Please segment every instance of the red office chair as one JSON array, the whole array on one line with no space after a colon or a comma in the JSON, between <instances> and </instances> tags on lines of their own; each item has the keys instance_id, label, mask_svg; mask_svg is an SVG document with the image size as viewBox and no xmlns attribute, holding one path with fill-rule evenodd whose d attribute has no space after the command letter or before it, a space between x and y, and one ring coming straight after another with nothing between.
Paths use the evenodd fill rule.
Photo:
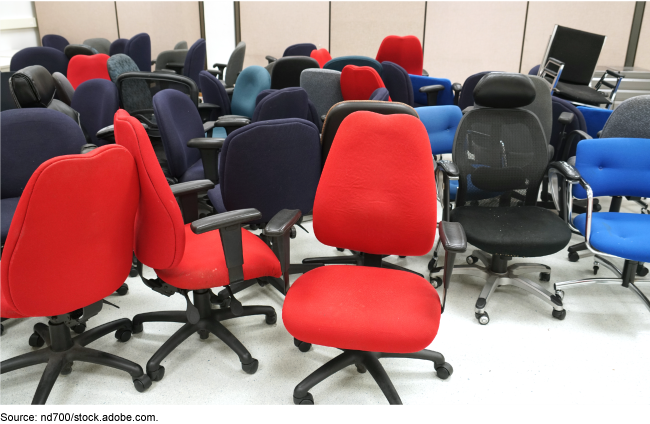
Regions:
<instances>
[{"instance_id":1,"label":"red office chair","mask_svg":"<svg viewBox=\"0 0 650 424\"><path fill-rule=\"evenodd\" d=\"M313 221L316 237L324 244L343 247L363 253L363 266L336 265L324 266L306 273L293 284L286 296L283 308L283 319L286 329L294 336L296 345L304 353L313 344L339 348L344 352L321 367L296 386L293 396L295 404L314 404L313 397L307 390L345 367L354 364L359 372L369 371L391 404L401 404L400 398L378 359L389 357L421 359L434 362L438 377L444 379L450 376L453 370L440 353L426 350L437 334L441 312L444 308L436 291L427 280L410 272L381 268L382 255L424 255L430 251L434 242L436 222L436 191L431 151L426 129L418 118L408 115L383 115L360 110L348 116L340 126L321 175L313 211ZM444 284L446 294L455 254L465 250L466 244L462 227L441 223L440 238L447 251Z\"/></svg>"},{"instance_id":2,"label":"red office chair","mask_svg":"<svg viewBox=\"0 0 650 424\"><path fill-rule=\"evenodd\" d=\"M67 77L72 87L76 90L79 85L84 82L91 79L103 79L111 81L108 71L107 64L109 56L105 54L96 54L92 55L77 55L71 58L68 65Z\"/></svg>"},{"instance_id":3,"label":"red office chair","mask_svg":"<svg viewBox=\"0 0 650 424\"><path fill-rule=\"evenodd\" d=\"M12 318L35 317L49 317L49 324L38 323L34 326L36 345L46 343L48 347L3 361L0 365L0 372L4 373L39 364L47 363L33 399L32 404L45 404L59 374L71 374L73 361L89 362L114 368L130 373L137 391L143 391L151 385L151 381L138 364L108 353L84 347L90 343L117 330L116 336L121 342L130 338L132 323L128 318L106 323L72 339L68 325L72 321L84 322L102 309L103 299L118 289L127 277L131 268L135 218L139 195L137 170L132 157L124 147L112 145L99 148L87 154L59 156L44 162L30 178L21 196L5 243L1 265L1 301L2 316ZM82 308L82 317L70 313Z\"/></svg>"},{"instance_id":4,"label":"red office chair","mask_svg":"<svg viewBox=\"0 0 650 424\"><path fill-rule=\"evenodd\" d=\"M244 223L261 219L261 213L254 209L235 210L211 216L198 220L198 208L197 193L206 191L216 186L209 180L198 180L168 186L146 132L141 123L122 109L116 113L114 122L116 142L129 150L134 157L139 172L141 199L136 223L135 252L142 277L142 263L155 269L158 279L152 280L142 279L144 283L155 291L168 296L178 293L185 297L187 304L186 311L151 312L135 315L133 333L142 332L144 322L175 322L185 324L163 344L147 363L147 374L156 382L164 377L164 368L159 363L191 334L198 333L203 340L211 333L217 336L238 355L244 371L254 374L259 364L235 336L219 322L240 316L265 315L267 324L274 324L278 317L271 306L242 306L230 291L229 307L211 310L212 287L220 287L255 279L275 285L288 265L288 249L282 266L274 252L259 237L240 227ZM301 215L298 211L289 215L277 233L288 243L291 227ZM197 138L190 140L196 147L222 144L224 139ZM268 225L279 222L276 215ZM181 209L177 203L175 196L180 199ZM193 304L188 296L193 293Z\"/></svg>"},{"instance_id":5,"label":"red office chair","mask_svg":"<svg viewBox=\"0 0 650 424\"><path fill-rule=\"evenodd\" d=\"M412 35L403 36L389 35L382 42L377 53L376 60L381 63L388 61L398 64L410 74L415 75L423 75L423 51L422 46L418 38Z\"/></svg>"},{"instance_id":6,"label":"red office chair","mask_svg":"<svg viewBox=\"0 0 650 424\"><path fill-rule=\"evenodd\" d=\"M366 100L370 99L373 93L379 88L385 88L383 81L375 69L365 66L346 65L341 72L340 83L342 96L345 101L358 100Z\"/></svg>"},{"instance_id":7,"label":"red office chair","mask_svg":"<svg viewBox=\"0 0 650 424\"><path fill-rule=\"evenodd\" d=\"M324 64L331 60L332 58L329 52L325 48L321 48L321 49L311 51L310 56L310 57L314 59L319 63L321 69L322 67L323 69Z\"/></svg>"}]
</instances>

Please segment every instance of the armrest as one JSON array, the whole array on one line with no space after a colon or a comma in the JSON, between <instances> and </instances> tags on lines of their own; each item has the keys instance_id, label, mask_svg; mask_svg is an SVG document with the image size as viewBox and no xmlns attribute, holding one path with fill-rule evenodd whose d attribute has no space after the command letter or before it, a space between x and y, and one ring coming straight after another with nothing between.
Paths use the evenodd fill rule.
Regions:
<instances>
[{"instance_id":1,"label":"armrest","mask_svg":"<svg viewBox=\"0 0 650 424\"><path fill-rule=\"evenodd\" d=\"M99 139L104 140L114 140L114 127L115 126L111 125L101 129L96 133L96 137Z\"/></svg>"},{"instance_id":2,"label":"armrest","mask_svg":"<svg viewBox=\"0 0 650 424\"><path fill-rule=\"evenodd\" d=\"M597 132L597 138L601 138L602 134L602 131L604 130L601 130Z\"/></svg>"},{"instance_id":3,"label":"armrest","mask_svg":"<svg viewBox=\"0 0 650 424\"><path fill-rule=\"evenodd\" d=\"M209 180L197 180L171 185L170 188L174 196L178 198L183 218L184 224L187 224L194 221L198 218L198 201L197 194L200 192L206 191L215 187L215 184Z\"/></svg>"},{"instance_id":4,"label":"armrest","mask_svg":"<svg viewBox=\"0 0 650 424\"><path fill-rule=\"evenodd\" d=\"M188 147L192 147L200 149L218 149L216 150L222 149L225 139L223 138L193 138L187 142Z\"/></svg>"},{"instance_id":5,"label":"armrest","mask_svg":"<svg viewBox=\"0 0 650 424\"><path fill-rule=\"evenodd\" d=\"M551 191L553 202L561 217L565 222L570 223L572 215L572 204L571 193L568 187L572 184L578 183L583 184L584 182L579 173L573 166L566 162L562 161L554 161L549 164L548 169L549 190ZM561 185L558 178L558 174L562 175L566 183Z\"/></svg>"},{"instance_id":6,"label":"armrest","mask_svg":"<svg viewBox=\"0 0 650 424\"><path fill-rule=\"evenodd\" d=\"M295 210L285 209L278 212L267 224L263 231L263 235L270 237L278 237L288 233L291 229L299 220L301 216L300 210Z\"/></svg>"},{"instance_id":7,"label":"armrest","mask_svg":"<svg viewBox=\"0 0 650 424\"><path fill-rule=\"evenodd\" d=\"M98 146L94 144L90 144L90 143L88 144L84 144L81 149L80 152L81 154L85 154L90 152L98 148Z\"/></svg>"},{"instance_id":8,"label":"armrest","mask_svg":"<svg viewBox=\"0 0 650 424\"><path fill-rule=\"evenodd\" d=\"M558 122L561 124L566 125L570 124L573 120L575 116L573 113L569 112L562 112L558 118Z\"/></svg>"},{"instance_id":9,"label":"armrest","mask_svg":"<svg viewBox=\"0 0 650 424\"><path fill-rule=\"evenodd\" d=\"M172 74L176 75L177 73L176 71L169 69L158 69L160 70L155 70L154 73L159 73Z\"/></svg>"},{"instance_id":10,"label":"armrest","mask_svg":"<svg viewBox=\"0 0 650 424\"><path fill-rule=\"evenodd\" d=\"M437 106L437 98L438 92L444 89L444 85L431 85L429 86L424 86L419 88L419 91L426 94L427 98L428 106Z\"/></svg>"},{"instance_id":11,"label":"armrest","mask_svg":"<svg viewBox=\"0 0 650 424\"><path fill-rule=\"evenodd\" d=\"M207 71L218 79L222 79L221 78L223 74L223 73L221 70L209 69Z\"/></svg>"},{"instance_id":12,"label":"armrest","mask_svg":"<svg viewBox=\"0 0 650 424\"><path fill-rule=\"evenodd\" d=\"M449 221L451 208L450 193L450 177L457 179L459 175L459 171L457 165L450 161L446 160L441 160L436 162L437 184L441 184L444 186L437 191L442 193L441 203L443 210L442 221Z\"/></svg>"},{"instance_id":13,"label":"armrest","mask_svg":"<svg viewBox=\"0 0 650 424\"><path fill-rule=\"evenodd\" d=\"M200 234L236 225L241 225L251 221L261 219L262 215L257 209L251 208L245 209L231 211L209 216L192 222L190 227L193 233Z\"/></svg>"},{"instance_id":14,"label":"armrest","mask_svg":"<svg viewBox=\"0 0 650 424\"><path fill-rule=\"evenodd\" d=\"M205 178L206 178L215 184L219 184L218 163L218 157L225 141L225 138L193 138L187 142L188 147L198 148L200 150L204 173Z\"/></svg>"},{"instance_id":15,"label":"armrest","mask_svg":"<svg viewBox=\"0 0 650 424\"><path fill-rule=\"evenodd\" d=\"M437 166L448 176L453 177L458 177L459 175L459 170L456 164L451 161L447 160L441 160L437 162Z\"/></svg>"},{"instance_id":16,"label":"armrest","mask_svg":"<svg viewBox=\"0 0 650 424\"><path fill-rule=\"evenodd\" d=\"M234 91L234 87L226 87L225 90L230 99L232 99L232 96Z\"/></svg>"},{"instance_id":17,"label":"armrest","mask_svg":"<svg viewBox=\"0 0 650 424\"><path fill-rule=\"evenodd\" d=\"M218 105L210 103L199 103L198 106L198 110L203 122L205 123L207 121L211 118L213 111L217 111L221 109L220 105Z\"/></svg>"},{"instance_id":18,"label":"armrest","mask_svg":"<svg viewBox=\"0 0 650 424\"><path fill-rule=\"evenodd\" d=\"M213 66L213 68L217 68L221 71L227 67L227 64L219 63L214 63Z\"/></svg>"},{"instance_id":19,"label":"armrest","mask_svg":"<svg viewBox=\"0 0 650 424\"><path fill-rule=\"evenodd\" d=\"M168 62L165 67L173 70L177 73L181 75L182 75L184 66L184 63L176 62Z\"/></svg>"},{"instance_id":20,"label":"armrest","mask_svg":"<svg viewBox=\"0 0 650 424\"><path fill-rule=\"evenodd\" d=\"M452 85L452 89L454 92L454 104L457 105L458 105L459 99L460 94L462 90L462 84L458 83L453 83Z\"/></svg>"},{"instance_id":21,"label":"armrest","mask_svg":"<svg viewBox=\"0 0 650 424\"><path fill-rule=\"evenodd\" d=\"M427 72L424 68L422 71L422 76L429 76L428 70Z\"/></svg>"},{"instance_id":22,"label":"armrest","mask_svg":"<svg viewBox=\"0 0 650 424\"><path fill-rule=\"evenodd\" d=\"M438 225L440 241L444 248L445 252L445 261L443 281L443 299L441 307L441 312L444 312L447 291L453 271L456 254L465 252L467 245L467 240L465 232L461 224L454 222L449 222L441 221Z\"/></svg>"},{"instance_id":23,"label":"armrest","mask_svg":"<svg viewBox=\"0 0 650 424\"><path fill-rule=\"evenodd\" d=\"M564 161L554 161L549 164L549 170L553 169L560 173L563 177L570 181L579 182L581 178L580 174L575 167L568 163Z\"/></svg>"},{"instance_id":24,"label":"armrest","mask_svg":"<svg viewBox=\"0 0 650 424\"><path fill-rule=\"evenodd\" d=\"M327 115L328 114L324 114L323 116L322 114L320 118L322 122L325 122Z\"/></svg>"},{"instance_id":25,"label":"armrest","mask_svg":"<svg viewBox=\"0 0 650 424\"><path fill-rule=\"evenodd\" d=\"M151 60L151 64L152 66L156 64L156 60Z\"/></svg>"},{"instance_id":26,"label":"armrest","mask_svg":"<svg viewBox=\"0 0 650 424\"><path fill-rule=\"evenodd\" d=\"M624 78L625 76L625 75L618 71L610 69L608 69L607 68L606 73L617 78Z\"/></svg>"},{"instance_id":27,"label":"armrest","mask_svg":"<svg viewBox=\"0 0 650 424\"><path fill-rule=\"evenodd\" d=\"M264 58L268 61L269 64L275 61L277 61L277 58L276 58L272 56L268 55Z\"/></svg>"},{"instance_id":28,"label":"armrest","mask_svg":"<svg viewBox=\"0 0 650 424\"><path fill-rule=\"evenodd\" d=\"M222 127L226 129L227 134L237 129L250 124L250 119L243 117L236 118L230 118L220 119L215 122L215 127Z\"/></svg>"}]
</instances>

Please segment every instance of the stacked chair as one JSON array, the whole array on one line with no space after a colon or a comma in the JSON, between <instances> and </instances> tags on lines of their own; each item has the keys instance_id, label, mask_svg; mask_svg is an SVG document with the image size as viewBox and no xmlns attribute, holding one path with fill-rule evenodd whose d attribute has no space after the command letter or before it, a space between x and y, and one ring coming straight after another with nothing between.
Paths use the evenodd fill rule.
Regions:
<instances>
[{"instance_id":1,"label":"stacked chair","mask_svg":"<svg viewBox=\"0 0 650 424\"><path fill-rule=\"evenodd\" d=\"M224 83L226 88L232 88L243 68L243 64L246 50L246 42L239 42L231 54L227 64L217 63L213 64L213 68L218 68L215 70L213 69L208 71Z\"/></svg>"},{"instance_id":2,"label":"stacked chair","mask_svg":"<svg viewBox=\"0 0 650 424\"><path fill-rule=\"evenodd\" d=\"M42 46L56 49L63 52L66 46L70 44L66 38L62 36L54 34L47 34L42 37Z\"/></svg>"}]
</instances>

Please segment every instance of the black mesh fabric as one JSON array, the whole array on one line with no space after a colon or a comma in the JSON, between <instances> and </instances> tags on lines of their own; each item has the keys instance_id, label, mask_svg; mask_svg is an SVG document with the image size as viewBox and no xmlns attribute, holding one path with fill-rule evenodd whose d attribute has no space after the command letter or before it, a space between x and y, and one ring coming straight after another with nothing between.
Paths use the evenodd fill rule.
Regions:
<instances>
[{"instance_id":1,"label":"black mesh fabric","mask_svg":"<svg viewBox=\"0 0 650 424\"><path fill-rule=\"evenodd\" d=\"M562 61L565 65L564 69L560 77L560 81L574 84L587 85L590 83L601 51L606 37L601 35L595 34L566 27L558 26L549 51L549 57Z\"/></svg>"}]
</instances>

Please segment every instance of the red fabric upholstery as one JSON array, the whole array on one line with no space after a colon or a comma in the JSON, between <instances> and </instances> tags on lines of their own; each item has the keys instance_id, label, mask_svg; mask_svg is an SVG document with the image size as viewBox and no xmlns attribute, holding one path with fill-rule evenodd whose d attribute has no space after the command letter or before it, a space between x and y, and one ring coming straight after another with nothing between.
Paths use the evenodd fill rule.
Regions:
<instances>
[{"instance_id":1,"label":"red fabric upholstery","mask_svg":"<svg viewBox=\"0 0 650 424\"><path fill-rule=\"evenodd\" d=\"M298 278L286 295L282 313L284 325L291 335L304 342L343 349L383 352L402 353L416 352L429 346L437 334L441 313L440 301L436 290L425 279L409 272L360 266L331 265L315 269Z\"/></svg>"},{"instance_id":2,"label":"red fabric upholstery","mask_svg":"<svg viewBox=\"0 0 650 424\"><path fill-rule=\"evenodd\" d=\"M96 54L94 55L77 55L70 59L68 66L67 78L75 90L81 83L91 79L102 79L111 80L107 68L107 63L109 56L105 54Z\"/></svg>"},{"instance_id":3,"label":"red fabric upholstery","mask_svg":"<svg viewBox=\"0 0 650 424\"><path fill-rule=\"evenodd\" d=\"M127 278L131 267L134 232L133 224L137 209L139 193L137 170L132 156L122 146L108 145L83 155L60 156L44 162L34 173L27 184L18 204L6 241L1 262L1 315L8 318L65 314L98 301L114 292Z\"/></svg>"},{"instance_id":4,"label":"red fabric upholstery","mask_svg":"<svg viewBox=\"0 0 650 424\"><path fill-rule=\"evenodd\" d=\"M385 61L389 61L397 64L404 68L409 74L416 75L422 75L423 67L423 53L422 46L417 36L409 35L401 37L400 36L390 35L383 40L377 53L376 60L381 63Z\"/></svg>"},{"instance_id":5,"label":"red fabric upholstery","mask_svg":"<svg viewBox=\"0 0 650 424\"><path fill-rule=\"evenodd\" d=\"M351 114L343 120L337 132L322 172L315 199L313 211L313 223L316 236L323 244L374 254L417 256L429 253L435 237L437 205L433 163L427 131L419 119L409 115L383 115L360 110Z\"/></svg>"},{"instance_id":6,"label":"red fabric upholstery","mask_svg":"<svg viewBox=\"0 0 650 424\"><path fill-rule=\"evenodd\" d=\"M318 62L320 67L323 68L324 64L331 60L332 58L329 52L324 48L320 48L322 49L314 50L310 53L310 57L314 59Z\"/></svg>"},{"instance_id":7,"label":"red fabric upholstery","mask_svg":"<svg viewBox=\"0 0 650 424\"><path fill-rule=\"evenodd\" d=\"M368 100L374 91L378 88L385 87L383 81L375 69L365 66L346 65L343 69L340 80L341 90L344 101L357 100Z\"/></svg>"}]
</instances>

